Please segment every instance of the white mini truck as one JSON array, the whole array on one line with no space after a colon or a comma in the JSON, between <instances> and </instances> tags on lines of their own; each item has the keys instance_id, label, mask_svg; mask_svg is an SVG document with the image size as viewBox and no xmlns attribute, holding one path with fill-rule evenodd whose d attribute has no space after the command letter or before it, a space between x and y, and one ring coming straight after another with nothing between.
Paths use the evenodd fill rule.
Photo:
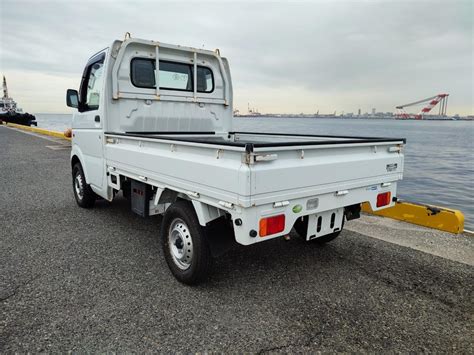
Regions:
<instances>
[{"instance_id":1,"label":"white mini truck","mask_svg":"<svg viewBox=\"0 0 474 355\"><path fill-rule=\"evenodd\" d=\"M360 204L368 201L374 211L391 206L396 197L396 182L402 178L404 160L402 150L405 140L398 138L383 138L238 132L233 130L233 93L228 61L219 52L166 44L154 41L130 38L118 41L91 57L84 70L79 91L67 90L67 105L78 109L73 116L71 161L74 195L79 206L90 209L98 197L111 202L119 191L129 200L132 210L144 217L163 213L160 238L165 258L174 276L181 282L194 285L206 278L212 259L236 242L246 246L288 235L293 227L302 238L319 243L325 243L337 237L342 229L345 221L360 217Z\"/></svg>"}]
</instances>

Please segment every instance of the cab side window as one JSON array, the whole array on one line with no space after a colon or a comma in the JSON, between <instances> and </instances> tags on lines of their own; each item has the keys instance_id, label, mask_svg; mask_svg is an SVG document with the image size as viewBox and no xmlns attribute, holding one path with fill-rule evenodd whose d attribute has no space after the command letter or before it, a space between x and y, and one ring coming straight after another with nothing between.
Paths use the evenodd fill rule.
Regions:
<instances>
[{"instance_id":1,"label":"cab side window","mask_svg":"<svg viewBox=\"0 0 474 355\"><path fill-rule=\"evenodd\" d=\"M104 65L104 57L94 62L86 67L81 86L80 94L81 100L81 112L95 110L99 108L100 93L101 93L103 75Z\"/></svg>"}]
</instances>

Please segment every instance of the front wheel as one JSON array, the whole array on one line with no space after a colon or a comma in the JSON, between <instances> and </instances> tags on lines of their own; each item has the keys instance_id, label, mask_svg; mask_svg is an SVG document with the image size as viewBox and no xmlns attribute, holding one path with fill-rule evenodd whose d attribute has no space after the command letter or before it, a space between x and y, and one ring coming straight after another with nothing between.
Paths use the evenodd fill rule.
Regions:
<instances>
[{"instance_id":1,"label":"front wheel","mask_svg":"<svg viewBox=\"0 0 474 355\"><path fill-rule=\"evenodd\" d=\"M85 176L82 167L80 163L76 163L73 168L72 173L72 178L73 190L76 201L79 206L83 208L91 208L94 206L97 195L93 192L91 188L86 182Z\"/></svg>"},{"instance_id":2,"label":"front wheel","mask_svg":"<svg viewBox=\"0 0 474 355\"><path fill-rule=\"evenodd\" d=\"M306 239L306 234L308 223L308 216L304 216L306 217L300 218L299 217L294 226L294 228L298 235ZM333 233L322 236L318 238L313 239L309 240L317 244L325 244L337 238L340 234L344 226L344 218L342 222L341 230Z\"/></svg>"},{"instance_id":3,"label":"front wheel","mask_svg":"<svg viewBox=\"0 0 474 355\"><path fill-rule=\"evenodd\" d=\"M180 282L191 285L195 285L207 278L211 262L211 256L209 247L204 228L200 225L192 205L187 201L180 200L174 203L167 210L162 221L161 232L161 239L162 249L167 263L172 273Z\"/></svg>"}]
</instances>

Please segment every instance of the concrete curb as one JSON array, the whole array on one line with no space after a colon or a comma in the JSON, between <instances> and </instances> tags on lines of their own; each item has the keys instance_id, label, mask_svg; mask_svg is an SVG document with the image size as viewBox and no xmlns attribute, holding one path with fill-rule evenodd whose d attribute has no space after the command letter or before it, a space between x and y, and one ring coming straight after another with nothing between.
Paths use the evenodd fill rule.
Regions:
<instances>
[{"instance_id":1,"label":"concrete curb","mask_svg":"<svg viewBox=\"0 0 474 355\"><path fill-rule=\"evenodd\" d=\"M474 231L469 230L465 230L464 229L463 234L466 235L470 237L474 237Z\"/></svg>"},{"instance_id":2,"label":"concrete curb","mask_svg":"<svg viewBox=\"0 0 474 355\"><path fill-rule=\"evenodd\" d=\"M71 138L65 136L63 132L56 131L39 128L10 123L5 123L6 126L18 129L32 132L40 134L46 135L71 141Z\"/></svg>"}]
</instances>

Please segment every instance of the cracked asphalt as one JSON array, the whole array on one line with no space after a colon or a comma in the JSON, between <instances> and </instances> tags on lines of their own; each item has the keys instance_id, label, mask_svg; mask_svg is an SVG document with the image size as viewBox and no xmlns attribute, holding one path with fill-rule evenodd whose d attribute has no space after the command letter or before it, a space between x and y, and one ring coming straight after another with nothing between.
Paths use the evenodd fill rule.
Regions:
<instances>
[{"instance_id":1,"label":"cracked asphalt","mask_svg":"<svg viewBox=\"0 0 474 355\"><path fill-rule=\"evenodd\" d=\"M473 353L473 270L472 266L346 230L333 242L323 247L305 243L294 237L289 241L278 239L250 247L237 247L216 260L210 281L198 287L183 286L173 278L160 254L158 245L160 217L144 219L131 213L123 199L118 197L112 204L101 200L93 210L77 208L72 194L68 148L56 150L45 147L59 144L0 126L0 352L62 352L149 351L174 352L231 351L259 353L276 351L293 352L307 351L338 352L444 352Z\"/></svg>"}]
</instances>

